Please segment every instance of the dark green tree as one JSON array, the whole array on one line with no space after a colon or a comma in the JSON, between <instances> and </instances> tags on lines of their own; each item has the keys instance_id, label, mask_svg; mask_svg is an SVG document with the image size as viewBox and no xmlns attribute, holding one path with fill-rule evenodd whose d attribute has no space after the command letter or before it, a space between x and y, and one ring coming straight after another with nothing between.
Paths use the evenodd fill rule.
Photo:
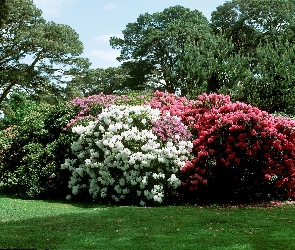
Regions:
<instances>
[{"instance_id":1,"label":"dark green tree","mask_svg":"<svg viewBox=\"0 0 295 250\"><path fill-rule=\"evenodd\" d=\"M208 21L203 14L196 10L191 11L190 9L179 6L165 8L163 12L159 12L152 14L143 14L138 17L137 22L127 24L126 28L123 32L124 38L111 37L110 43L113 48L121 50L121 54L117 59L122 62L133 61L138 61L144 65L148 66L150 70L147 74L150 76L148 81L152 82L156 86L169 92L174 92L182 87L179 83L179 76L184 74L179 66L179 60L187 53L186 48L193 45L202 40L206 40L211 31ZM141 72L139 74L146 74L147 72Z\"/></svg>"},{"instance_id":2,"label":"dark green tree","mask_svg":"<svg viewBox=\"0 0 295 250\"><path fill-rule=\"evenodd\" d=\"M295 14L295 8L294 1L288 0L273 0L269 1L261 0L232 0L219 7L212 13L211 26L216 34L224 36L228 41L232 43L234 48L229 58L225 57L225 61L221 66L222 75L218 75L219 83L221 82L218 92L229 94L236 100L242 100L270 112L285 112L290 114L294 113L293 106L295 96L294 87L294 77L295 73L294 62Z\"/></svg>"},{"instance_id":3,"label":"dark green tree","mask_svg":"<svg viewBox=\"0 0 295 250\"><path fill-rule=\"evenodd\" d=\"M155 88L154 84L155 84L154 76L153 72L155 71L155 67L149 61L145 60L134 60L132 61L128 61L124 62L121 66L127 76L122 86L126 90L133 90L138 91L136 90L142 91Z\"/></svg>"},{"instance_id":4,"label":"dark green tree","mask_svg":"<svg viewBox=\"0 0 295 250\"><path fill-rule=\"evenodd\" d=\"M295 8L294 1L288 0L232 0L218 7L211 15L211 27L215 33L222 34L228 39L232 41L235 46L236 52L240 51L245 54L253 51L258 46L260 42L268 42L271 40L275 40L278 35L294 36L293 32L295 20L294 18Z\"/></svg>"},{"instance_id":5,"label":"dark green tree","mask_svg":"<svg viewBox=\"0 0 295 250\"><path fill-rule=\"evenodd\" d=\"M258 46L254 55L255 59L255 70L252 79L248 80L240 80L243 84L242 93L246 100L250 103L270 112L281 112L289 114L295 114L294 108L295 98L295 45L290 43L288 40L278 38L276 42L270 42L266 44Z\"/></svg>"},{"instance_id":6,"label":"dark green tree","mask_svg":"<svg viewBox=\"0 0 295 250\"><path fill-rule=\"evenodd\" d=\"M178 79L181 92L181 94L191 98L195 97L199 94L206 92L217 92L221 86L225 84L228 79L229 74L233 73L233 69L235 66L230 64L231 62L229 59L233 52L233 45L221 36L217 35L213 35L209 33L203 40L193 42L189 41L184 45L184 53L179 53L179 59L177 62L177 66L178 70L170 73L172 74L179 73L174 77ZM225 71L225 67L230 70L229 71Z\"/></svg>"},{"instance_id":7,"label":"dark green tree","mask_svg":"<svg viewBox=\"0 0 295 250\"><path fill-rule=\"evenodd\" d=\"M4 23L7 21L8 17L8 8L6 4L5 4L7 0L0 0L0 27L2 28Z\"/></svg>"}]
</instances>

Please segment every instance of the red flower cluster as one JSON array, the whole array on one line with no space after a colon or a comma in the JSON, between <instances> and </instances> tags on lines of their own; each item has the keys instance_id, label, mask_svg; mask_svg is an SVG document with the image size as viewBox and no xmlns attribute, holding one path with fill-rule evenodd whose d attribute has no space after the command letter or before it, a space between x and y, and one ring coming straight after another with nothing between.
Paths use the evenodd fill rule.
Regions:
<instances>
[{"instance_id":1,"label":"red flower cluster","mask_svg":"<svg viewBox=\"0 0 295 250\"><path fill-rule=\"evenodd\" d=\"M242 173L255 174L260 178L261 183L266 182L273 183L276 189L283 190L287 198L295 200L295 121L285 117L275 116L256 108L241 102L231 103L229 96L213 94L208 95L204 94L199 96L198 100L190 101L183 97L156 92L150 105L159 108L163 112L169 112L173 115L178 115L186 125L190 126L193 136L194 152L194 159L188 162L181 170L186 175L186 179L183 184L189 187L192 191L197 189L201 186L208 185L208 181L213 169L220 168L231 169L236 173L241 173L234 177L241 181L246 178Z\"/></svg>"}]
</instances>

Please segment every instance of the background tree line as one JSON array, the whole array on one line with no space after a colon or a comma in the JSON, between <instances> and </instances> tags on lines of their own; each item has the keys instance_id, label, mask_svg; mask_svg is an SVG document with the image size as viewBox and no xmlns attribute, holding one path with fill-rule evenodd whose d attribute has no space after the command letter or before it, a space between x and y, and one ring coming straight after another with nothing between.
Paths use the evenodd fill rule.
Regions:
<instances>
[{"instance_id":1,"label":"background tree line","mask_svg":"<svg viewBox=\"0 0 295 250\"><path fill-rule=\"evenodd\" d=\"M173 93L178 93L192 99L201 93L217 92L230 95L234 101L239 100L252 104L270 112L283 112L289 114L294 114L293 104L295 99L294 83L295 69L294 62L295 0L232 0L218 7L211 15L210 22L201 12L178 6L174 6L152 14L141 14L135 22L127 24L123 32L123 38L113 37L109 40L111 47L120 50L120 55L117 59L121 62L121 66L104 69L91 69L89 59L79 57L83 50L83 44L79 41L77 33L69 26L48 22L42 18L42 12L33 4L32 0L0 0L0 109L8 114L11 107L10 102L21 101L24 96L32 100L40 100L57 103L77 96L87 96L102 92L106 94L121 93L132 90L145 91L158 89ZM9 93L23 92L17 97Z\"/></svg>"},{"instance_id":2,"label":"background tree line","mask_svg":"<svg viewBox=\"0 0 295 250\"><path fill-rule=\"evenodd\" d=\"M295 7L294 0L232 0L218 7L211 15L211 21L207 20L201 12L178 6L170 7L153 14L143 14L139 16L136 22L127 24L123 34L123 38L113 37L109 40L112 48L120 50L121 54L117 59L122 63L120 67L103 70L91 70L87 72L85 78L77 78L69 84L69 87L88 85L96 86L97 90L102 90L106 93L120 91L127 89L138 89L142 90L155 89L164 90L171 93L177 92L190 98L194 98L199 94L205 92L216 92L230 95L234 101L239 100L252 104L270 112L284 112L290 114L294 113L293 103L295 99L294 84L295 69L294 62ZM111 78L101 78L103 71L106 75L112 70ZM93 81L85 81L86 77L93 76Z\"/></svg>"}]
</instances>

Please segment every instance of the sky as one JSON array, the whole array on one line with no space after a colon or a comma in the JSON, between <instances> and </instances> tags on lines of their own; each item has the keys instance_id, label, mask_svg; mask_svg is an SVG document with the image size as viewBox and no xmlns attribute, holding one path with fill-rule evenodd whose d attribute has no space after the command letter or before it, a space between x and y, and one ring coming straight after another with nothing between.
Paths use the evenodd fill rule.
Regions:
<instances>
[{"instance_id":1,"label":"sky","mask_svg":"<svg viewBox=\"0 0 295 250\"><path fill-rule=\"evenodd\" d=\"M33 0L34 4L43 11L43 17L48 21L52 21L56 23L69 25L72 28L79 34L79 40L84 44L84 51L82 56L88 58L92 64L90 68L101 68L116 67L122 64L115 59L120 55L120 50L112 49L109 43L109 38L112 36L123 37L122 32L126 27L127 24L135 22L140 15L146 13L152 14L156 12L161 12L166 8L177 5L181 6L202 12L205 17L210 20L212 12L219 6L224 4L227 0Z\"/></svg>"}]
</instances>

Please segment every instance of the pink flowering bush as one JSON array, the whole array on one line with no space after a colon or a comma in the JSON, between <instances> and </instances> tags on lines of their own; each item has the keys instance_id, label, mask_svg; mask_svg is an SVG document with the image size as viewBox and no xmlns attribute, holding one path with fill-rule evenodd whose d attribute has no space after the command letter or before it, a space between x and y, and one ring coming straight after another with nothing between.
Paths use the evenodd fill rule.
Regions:
<instances>
[{"instance_id":1,"label":"pink flowering bush","mask_svg":"<svg viewBox=\"0 0 295 250\"><path fill-rule=\"evenodd\" d=\"M226 202L276 198L283 199L295 199L295 135L294 131L295 121L285 117L275 116L251 106L240 102L232 103L228 96L213 94L204 94L199 96L198 100L190 101L182 97L156 92L150 105L158 108L164 113L169 113L179 116L185 124L190 126L194 145L193 151L194 159L187 162L185 166L180 169L183 174L183 185L196 195L198 199L210 201Z\"/></svg>"},{"instance_id":2,"label":"pink flowering bush","mask_svg":"<svg viewBox=\"0 0 295 250\"><path fill-rule=\"evenodd\" d=\"M76 108L77 114L76 118L71 119L69 123L68 122L67 127L71 127L73 124L77 124L80 121L86 121L86 125L89 121L90 120L94 120L97 115L97 114L101 113L102 109L111 105L118 102L122 102L126 101L126 103L129 99L125 96L105 95L101 93L101 94L84 97L83 98L77 97L70 101L70 105L71 105Z\"/></svg>"},{"instance_id":3,"label":"pink flowering bush","mask_svg":"<svg viewBox=\"0 0 295 250\"><path fill-rule=\"evenodd\" d=\"M170 94L158 91L156 91L152 100L146 103L146 104L151 106L151 107L160 109L163 114L167 114L168 113L172 116L177 116L182 118L183 119L184 117L189 115L192 110L193 112L196 103L197 102L193 100L189 100L184 97L181 97L174 94Z\"/></svg>"},{"instance_id":4,"label":"pink flowering bush","mask_svg":"<svg viewBox=\"0 0 295 250\"><path fill-rule=\"evenodd\" d=\"M190 140L191 136L191 134L184 125L181 121L181 119L175 116L161 116L160 118L151 122L153 126L152 129L155 134L160 138L162 142L172 141L173 142L185 141Z\"/></svg>"},{"instance_id":5,"label":"pink flowering bush","mask_svg":"<svg viewBox=\"0 0 295 250\"><path fill-rule=\"evenodd\" d=\"M149 95L139 95L135 93L131 93L128 95L106 95L102 93L81 98L77 97L70 101L69 105L75 107L77 114L73 119L71 119L67 125L67 128L71 127L74 125L78 125L80 124L87 125L89 121L94 121L97 117L97 115L101 113L103 108L109 107L112 105L137 105L141 104L150 99Z\"/></svg>"}]
</instances>

